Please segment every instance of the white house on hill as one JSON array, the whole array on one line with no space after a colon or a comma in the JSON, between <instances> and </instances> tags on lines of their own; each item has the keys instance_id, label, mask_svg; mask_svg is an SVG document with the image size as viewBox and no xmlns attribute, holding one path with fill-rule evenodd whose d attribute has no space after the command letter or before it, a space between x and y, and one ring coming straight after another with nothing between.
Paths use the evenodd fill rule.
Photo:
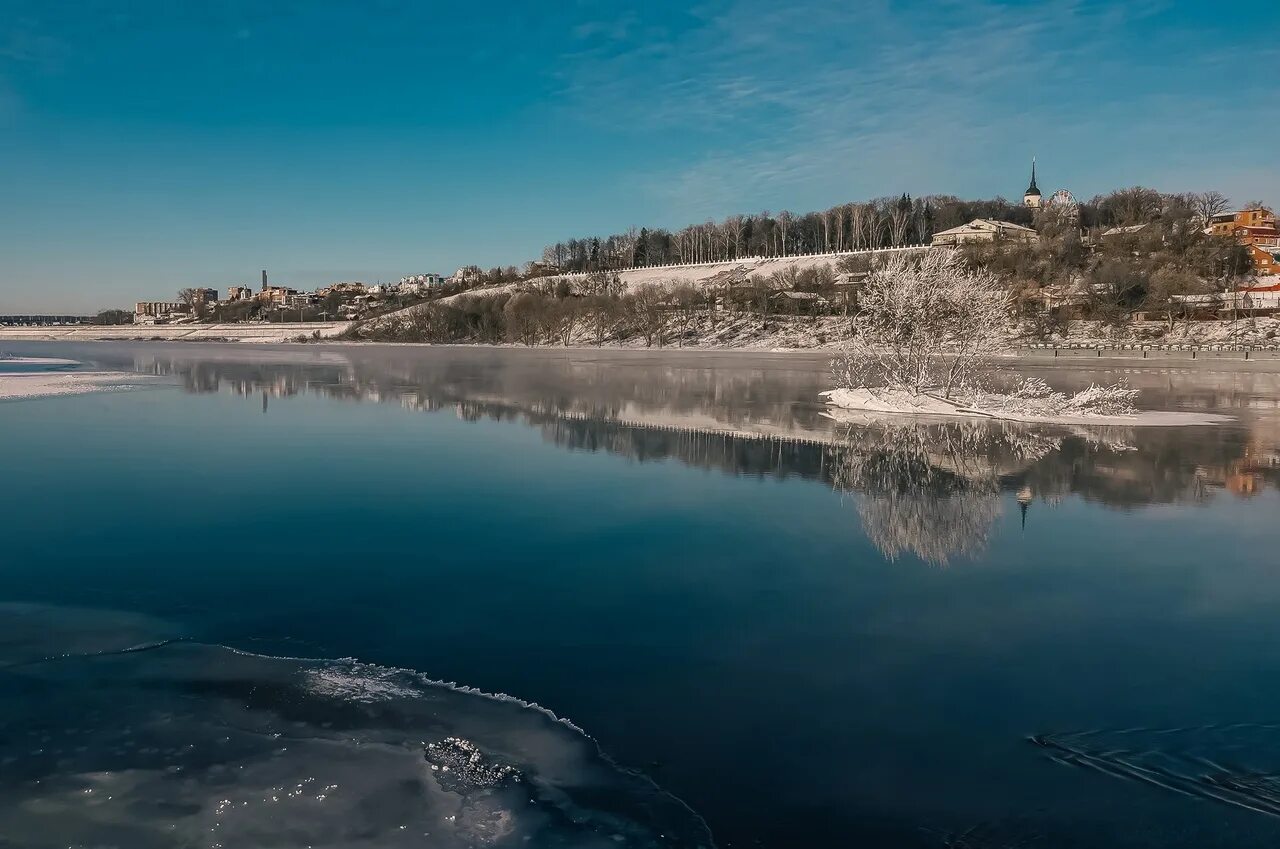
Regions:
<instances>
[{"instance_id":1,"label":"white house on hill","mask_svg":"<svg viewBox=\"0 0 1280 849\"><path fill-rule=\"evenodd\" d=\"M1034 229L1008 222L989 219L976 219L964 225L935 233L932 240L932 246L957 246L974 242L1016 241L1025 242L1035 242L1039 236Z\"/></svg>"}]
</instances>

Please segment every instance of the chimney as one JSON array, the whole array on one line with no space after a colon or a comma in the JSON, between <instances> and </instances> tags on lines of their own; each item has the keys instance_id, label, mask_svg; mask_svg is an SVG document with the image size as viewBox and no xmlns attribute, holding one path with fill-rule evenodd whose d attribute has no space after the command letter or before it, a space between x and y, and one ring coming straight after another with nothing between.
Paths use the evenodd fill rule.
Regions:
<instances>
[{"instance_id":1,"label":"chimney","mask_svg":"<svg viewBox=\"0 0 1280 849\"><path fill-rule=\"evenodd\" d=\"M267 270L266 272L265 268L262 272L262 291L266 291L268 286Z\"/></svg>"}]
</instances>

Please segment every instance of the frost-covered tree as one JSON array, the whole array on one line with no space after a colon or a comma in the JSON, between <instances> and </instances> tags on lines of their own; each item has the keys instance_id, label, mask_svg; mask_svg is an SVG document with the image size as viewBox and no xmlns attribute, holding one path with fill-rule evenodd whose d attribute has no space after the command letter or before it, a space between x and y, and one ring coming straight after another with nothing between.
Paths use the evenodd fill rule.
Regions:
<instances>
[{"instance_id":1,"label":"frost-covered tree","mask_svg":"<svg viewBox=\"0 0 1280 849\"><path fill-rule=\"evenodd\" d=\"M992 356L1005 346L1011 325L1012 309L1010 293L993 273L965 266L956 252L939 248L916 257L896 256L872 271L858 293L859 312L853 321L855 334L844 354L832 363L839 384L846 388L886 388L917 394L936 394L948 399L963 391L977 388Z\"/></svg>"}]
</instances>

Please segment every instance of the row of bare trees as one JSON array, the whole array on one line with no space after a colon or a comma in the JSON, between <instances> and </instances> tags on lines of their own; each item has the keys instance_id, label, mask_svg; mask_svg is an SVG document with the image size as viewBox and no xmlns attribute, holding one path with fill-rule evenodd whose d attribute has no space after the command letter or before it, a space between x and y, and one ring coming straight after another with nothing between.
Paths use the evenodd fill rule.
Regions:
<instances>
[{"instance_id":1,"label":"row of bare trees","mask_svg":"<svg viewBox=\"0 0 1280 849\"><path fill-rule=\"evenodd\" d=\"M817 212L797 214L788 211L730 216L718 222L710 220L675 231L644 228L604 237L574 238L545 247L541 263L549 268L575 272L619 269L640 266L726 261L752 256L779 256L848 251L928 243L937 231L953 228L977 218L992 218L1029 226L1037 226L1036 213L1019 202L999 197L987 200L967 200L945 194L912 198L906 195L842 204ZM1229 208L1229 200L1219 192L1165 194L1143 187L1132 187L1101 195L1072 208L1073 225L1085 230L1153 222L1188 209L1202 221Z\"/></svg>"},{"instance_id":2,"label":"row of bare trees","mask_svg":"<svg viewBox=\"0 0 1280 849\"><path fill-rule=\"evenodd\" d=\"M860 203L843 204L821 212L798 215L788 211L731 216L720 222L708 221L673 232L663 229L633 228L622 234L569 240L545 247L542 257L543 265L565 271L611 270L639 266L724 261L751 256L782 256L824 252L836 252L922 243L931 236L934 218L929 199L913 200L905 195ZM1015 209L1001 200L987 203L1012 215Z\"/></svg>"}]
</instances>

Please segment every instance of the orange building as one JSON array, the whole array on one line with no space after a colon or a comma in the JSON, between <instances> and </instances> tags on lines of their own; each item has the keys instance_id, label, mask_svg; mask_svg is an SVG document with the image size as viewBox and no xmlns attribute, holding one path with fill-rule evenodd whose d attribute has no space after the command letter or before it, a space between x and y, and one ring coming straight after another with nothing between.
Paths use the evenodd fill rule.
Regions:
<instances>
[{"instance_id":1,"label":"orange building","mask_svg":"<svg viewBox=\"0 0 1280 849\"><path fill-rule=\"evenodd\" d=\"M1280 245L1251 243L1245 243L1252 259L1254 268L1259 275L1280 275Z\"/></svg>"},{"instance_id":2,"label":"orange building","mask_svg":"<svg viewBox=\"0 0 1280 849\"><path fill-rule=\"evenodd\" d=\"M1209 233L1216 236L1233 237L1241 244L1280 247L1280 229L1277 229L1277 217L1271 210L1264 208L1252 208L1235 212L1216 215L1211 218L1207 229Z\"/></svg>"},{"instance_id":3,"label":"orange building","mask_svg":"<svg viewBox=\"0 0 1280 849\"><path fill-rule=\"evenodd\" d=\"M1277 217L1271 210L1260 207L1215 215L1209 221L1206 232L1217 237L1231 238L1248 249L1256 272L1264 276L1280 274L1280 231L1277 227Z\"/></svg>"}]
</instances>

